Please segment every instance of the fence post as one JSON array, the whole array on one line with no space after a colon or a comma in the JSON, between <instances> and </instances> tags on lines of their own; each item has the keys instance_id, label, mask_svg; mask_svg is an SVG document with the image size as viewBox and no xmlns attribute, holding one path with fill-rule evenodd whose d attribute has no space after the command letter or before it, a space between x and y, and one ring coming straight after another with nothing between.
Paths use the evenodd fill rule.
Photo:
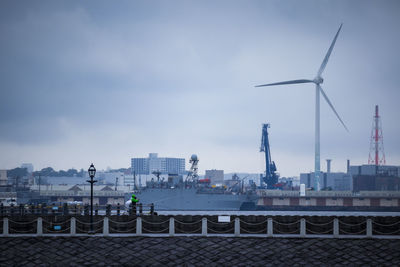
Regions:
<instances>
[{"instance_id":1,"label":"fence post","mask_svg":"<svg viewBox=\"0 0 400 267\"><path fill-rule=\"evenodd\" d=\"M151 203L150 208L150 214L153 215L154 215L154 203Z\"/></svg>"},{"instance_id":2,"label":"fence post","mask_svg":"<svg viewBox=\"0 0 400 267\"><path fill-rule=\"evenodd\" d=\"M235 218L234 229L234 235L236 236L240 236L240 220L239 218Z\"/></svg>"},{"instance_id":3,"label":"fence post","mask_svg":"<svg viewBox=\"0 0 400 267\"><path fill-rule=\"evenodd\" d=\"M41 236L43 233L43 222L41 217L38 217L37 222L37 236Z\"/></svg>"},{"instance_id":4,"label":"fence post","mask_svg":"<svg viewBox=\"0 0 400 267\"><path fill-rule=\"evenodd\" d=\"M9 222L8 218L3 218L3 236L8 236L9 232Z\"/></svg>"},{"instance_id":5,"label":"fence post","mask_svg":"<svg viewBox=\"0 0 400 267\"><path fill-rule=\"evenodd\" d=\"M24 206L25 205L21 204L19 206L19 212L20 214L18 215L23 216L24 214Z\"/></svg>"},{"instance_id":6,"label":"fence post","mask_svg":"<svg viewBox=\"0 0 400 267\"><path fill-rule=\"evenodd\" d=\"M75 236L76 232L76 219L75 217L71 217L70 226L70 232L71 236Z\"/></svg>"},{"instance_id":7,"label":"fence post","mask_svg":"<svg viewBox=\"0 0 400 267\"><path fill-rule=\"evenodd\" d=\"M128 211L129 216L132 216L133 214L133 203L130 203Z\"/></svg>"},{"instance_id":8,"label":"fence post","mask_svg":"<svg viewBox=\"0 0 400 267\"><path fill-rule=\"evenodd\" d=\"M89 215L89 205L87 204L85 204L84 209L84 215L87 216Z\"/></svg>"},{"instance_id":9,"label":"fence post","mask_svg":"<svg viewBox=\"0 0 400 267\"><path fill-rule=\"evenodd\" d=\"M45 208L46 204L44 203L42 203L41 206L41 215L44 215L45 213Z\"/></svg>"},{"instance_id":10,"label":"fence post","mask_svg":"<svg viewBox=\"0 0 400 267\"><path fill-rule=\"evenodd\" d=\"M109 234L109 219L108 217L104 217L103 222L103 236L108 236Z\"/></svg>"},{"instance_id":11,"label":"fence post","mask_svg":"<svg viewBox=\"0 0 400 267\"><path fill-rule=\"evenodd\" d=\"M10 207L10 211L11 217L14 213L14 204L11 204Z\"/></svg>"},{"instance_id":12,"label":"fence post","mask_svg":"<svg viewBox=\"0 0 400 267\"><path fill-rule=\"evenodd\" d=\"M267 221L267 235L268 237L272 237L273 235L273 222L272 218L268 218Z\"/></svg>"},{"instance_id":13,"label":"fence post","mask_svg":"<svg viewBox=\"0 0 400 267\"><path fill-rule=\"evenodd\" d=\"M175 227L174 218L172 217L170 217L169 222L169 234L170 236L174 236L175 232Z\"/></svg>"},{"instance_id":14,"label":"fence post","mask_svg":"<svg viewBox=\"0 0 400 267\"><path fill-rule=\"evenodd\" d=\"M63 203L63 215L69 215L69 208L67 203Z\"/></svg>"},{"instance_id":15,"label":"fence post","mask_svg":"<svg viewBox=\"0 0 400 267\"><path fill-rule=\"evenodd\" d=\"M117 203L117 216L120 216L120 203Z\"/></svg>"},{"instance_id":16,"label":"fence post","mask_svg":"<svg viewBox=\"0 0 400 267\"><path fill-rule=\"evenodd\" d=\"M140 217L138 217L136 223L136 235L142 235L142 218Z\"/></svg>"},{"instance_id":17,"label":"fence post","mask_svg":"<svg viewBox=\"0 0 400 267\"><path fill-rule=\"evenodd\" d=\"M335 238L339 237L339 222L338 218L334 218L333 225L333 235Z\"/></svg>"},{"instance_id":18,"label":"fence post","mask_svg":"<svg viewBox=\"0 0 400 267\"><path fill-rule=\"evenodd\" d=\"M301 237L305 237L306 233L306 220L303 218L301 218L300 221L300 235Z\"/></svg>"},{"instance_id":19,"label":"fence post","mask_svg":"<svg viewBox=\"0 0 400 267\"><path fill-rule=\"evenodd\" d=\"M370 237L371 239L372 235L372 221L371 219L367 219L367 226L366 233L367 237Z\"/></svg>"},{"instance_id":20,"label":"fence post","mask_svg":"<svg viewBox=\"0 0 400 267\"><path fill-rule=\"evenodd\" d=\"M202 235L205 236L207 235L207 218L202 218Z\"/></svg>"},{"instance_id":21,"label":"fence post","mask_svg":"<svg viewBox=\"0 0 400 267\"><path fill-rule=\"evenodd\" d=\"M111 206L109 203L106 207L106 216L111 216Z\"/></svg>"}]
</instances>

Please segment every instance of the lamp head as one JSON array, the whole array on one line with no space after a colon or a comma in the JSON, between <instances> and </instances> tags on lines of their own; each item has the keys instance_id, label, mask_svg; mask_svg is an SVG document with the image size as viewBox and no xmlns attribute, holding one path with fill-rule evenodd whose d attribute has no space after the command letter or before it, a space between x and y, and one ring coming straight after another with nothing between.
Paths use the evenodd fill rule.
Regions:
<instances>
[{"instance_id":1,"label":"lamp head","mask_svg":"<svg viewBox=\"0 0 400 267\"><path fill-rule=\"evenodd\" d=\"M93 178L95 176L96 170L93 164L94 163L92 163L89 168L88 171L90 177Z\"/></svg>"}]
</instances>

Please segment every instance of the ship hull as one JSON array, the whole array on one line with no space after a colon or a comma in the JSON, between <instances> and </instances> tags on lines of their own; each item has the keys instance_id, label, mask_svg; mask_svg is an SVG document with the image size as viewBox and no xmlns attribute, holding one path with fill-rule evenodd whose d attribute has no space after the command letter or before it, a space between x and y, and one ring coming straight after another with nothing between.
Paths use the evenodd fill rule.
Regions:
<instances>
[{"instance_id":1,"label":"ship hull","mask_svg":"<svg viewBox=\"0 0 400 267\"><path fill-rule=\"evenodd\" d=\"M242 194L225 194L199 193L196 188L185 189L181 188L173 189L148 188L134 194L139 198L140 203L147 204L153 203L155 210L210 210L228 210L237 211L244 207L249 207L248 203L255 203L255 196L250 196ZM242 204L247 203L246 206Z\"/></svg>"}]
</instances>

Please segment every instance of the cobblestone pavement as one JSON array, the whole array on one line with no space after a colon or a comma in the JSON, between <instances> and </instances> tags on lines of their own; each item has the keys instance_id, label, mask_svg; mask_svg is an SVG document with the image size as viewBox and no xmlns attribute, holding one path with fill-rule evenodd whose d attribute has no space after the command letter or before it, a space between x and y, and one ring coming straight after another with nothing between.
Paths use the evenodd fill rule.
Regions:
<instances>
[{"instance_id":1,"label":"cobblestone pavement","mask_svg":"<svg viewBox=\"0 0 400 267\"><path fill-rule=\"evenodd\" d=\"M306 265L323 266L329 265L345 266L400 266L400 240L374 239L319 239L259 238L197 237L73 237L23 237L5 238L1 237L0 242L0 266L77 266L81 265L104 266L216 266L298 266Z\"/></svg>"}]
</instances>

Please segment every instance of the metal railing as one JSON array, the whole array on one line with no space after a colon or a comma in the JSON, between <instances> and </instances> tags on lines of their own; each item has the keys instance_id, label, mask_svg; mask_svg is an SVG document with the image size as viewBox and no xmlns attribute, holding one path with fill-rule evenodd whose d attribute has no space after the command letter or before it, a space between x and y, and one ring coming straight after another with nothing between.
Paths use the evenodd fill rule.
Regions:
<instances>
[{"instance_id":1,"label":"metal railing","mask_svg":"<svg viewBox=\"0 0 400 267\"><path fill-rule=\"evenodd\" d=\"M14 216L37 215L89 215L90 205L86 204L82 205L78 204L69 205L65 203L61 205L51 204L53 205L49 205L45 204L33 205L22 205L24 204L16 205L5 206L2 204L0 204L0 216ZM132 215L137 214L139 215L148 213L153 215L155 212L153 203L149 204L139 204L131 206L126 210L125 206L118 203L117 205L97 205L99 204L94 205L94 215L107 215L105 216L128 214Z\"/></svg>"},{"instance_id":2,"label":"metal railing","mask_svg":"<svg viewBox=\"0 0 400 267\"><path fill-rule=\"evenodd\" d=\"M97 216L93 224L93 228L96 235L109 236L119 236L123 235L134 236L150 235L165 236L220 236L285 237L310 238L316 237L321 238L381 238L400 239L400 219L396 217L392 218L390 223L383 223L377 219L361 217L355 221L343 218L331 218L327 217L316 221L304 218L290 217L275 219L271 217L263 217L251 221L236 217L227 222L220 222L213 217L201 217L185 219L185 217L151 216ZM24 220L25 216L13 218L3 217L1 226L2 232L1 237L11 236L15 237L27 235L32 236L51 236L58 235L67 236L88 235L91 223L88 216L70 217L49 216L49 217L38 217L32 220Z\"/></svg>"}]
</instances>

